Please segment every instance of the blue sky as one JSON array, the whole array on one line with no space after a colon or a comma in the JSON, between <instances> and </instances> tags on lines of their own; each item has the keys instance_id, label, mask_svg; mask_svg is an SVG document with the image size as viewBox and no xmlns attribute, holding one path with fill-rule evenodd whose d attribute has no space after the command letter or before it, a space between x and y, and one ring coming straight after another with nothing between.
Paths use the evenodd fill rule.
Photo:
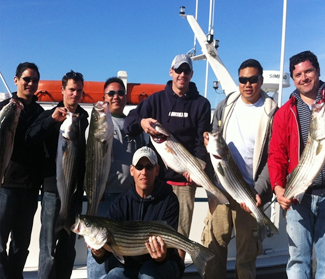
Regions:
<instances>
[{"instance_id":1,"label":"blue sky","mask_svg":"<svg viewBox=\"0 0 325 279\"><path fill-rule=\"evenodd\" d=\"M179 6L185 6L187 14L195 14L195 0L167 0L163 1L141 0L136 1L114 0L64 0L32 0L28 1L14 0L2 0L0 8L0 70L12 91L16 88L13 82L16 67L21 62L28 61L36 63L39 67L42 79L60 80L64 74L72 69L84 74L85 80L94 81L105 81L108 77L115 76L119 70L128 71L128 82L154 83L163 84L169 79L169 68L172 60L176 54L185 53L193 48L193 33L187 21L179 16ZM214 26L216 39L220 40L219 55L237 84L237 70L242 61L252 57L259 60L265 70L279 70L280 60L283 1L239 0L216 0ZM321 68L325 65L325 37L323 12L325 8L325 0L288 0L286 48L284 69L288 72L288 63L289 57L301 51L309 49L318 56ZM192 80L196 83L200 92L204 94L205 74L205 62L198 61L194 63L194 75ZM203 30L208 32L209 8L209 0L200 0L199 6L198 20ZM221 94L216 94L211 84L215 77L210 69L208 97L213 108L224 96ZM286 100L293 87L284 90L284 99ZM196 52L202 52L199 44ZM2 83L0 89L4 91Z\"/></svg>"}]
</instances>

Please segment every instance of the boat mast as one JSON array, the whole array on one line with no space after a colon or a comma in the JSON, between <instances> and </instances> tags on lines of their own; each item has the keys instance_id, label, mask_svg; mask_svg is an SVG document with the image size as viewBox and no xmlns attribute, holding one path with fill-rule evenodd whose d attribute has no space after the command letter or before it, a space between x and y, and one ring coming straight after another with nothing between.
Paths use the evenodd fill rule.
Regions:
<instances>
[{"instance_id":1,"label":"boat mast","mask_svg":"<svg viewBox=\"0 0 325 279\"><path fill-rule=\"evenodd\" d=\"M284 0L283 3L283 12L282 31L281 49L280 68L279 89L278 98L278 106L280 107L282 103L282 94L283 86L284 68L284 58L285 46L286 28L286 23L287 5L287 0Z\"/></svg>"},{"instance_id":2,"label":"boat mast","mask_svg":"<svg viewBox=\"0 0 325 279\"><path fill-rule=\"evenodd\" d=\"M10 98L11 96L12 98L12 94L3 76L1 72L0 71L0 75L1 79L7 90Z\"/></svg>"},{"instance_id":3,"label":"boat mast","mask_svg":"<svg viewBox=\"0 0 325 279\"><path fill-rule=\"evenodd\" d=\"M192 15L186 15L184 6L181 7L180 12L180 16L187 19L190 26L196 38L200 45L202 50L202 54L198 55L192 55L191 57L193 61L198 60L207 59L207 70L209 65L210 65L220 84L222 88L226 95L237 90L238 87L223 63L220 58L218 54L217 48L219 47L219 41L214 39L214 33L212 21L214 20L214 4L215 0L210 0L210 7L209 32L207 36L202 29L198 23L196 18ZM206 87L207 85L207 73L206 75Z\"/></svg>"}]
</instances>

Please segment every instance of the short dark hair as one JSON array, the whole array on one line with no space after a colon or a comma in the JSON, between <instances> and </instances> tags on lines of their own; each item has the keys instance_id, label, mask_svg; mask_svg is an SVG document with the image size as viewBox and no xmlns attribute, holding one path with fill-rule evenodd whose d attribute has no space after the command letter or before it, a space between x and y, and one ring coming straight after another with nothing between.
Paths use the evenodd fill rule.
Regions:
<instances>
[{"instance_id":1,"label":"short dark hair","mask_svg":"<svg viewBox=\"0 0 325 279\"><path fill-rule=\"evenodd\" d=\"M40 75L37 65L33 63L29 62L22 62L24 63L20 63L17 67L16 72L16 76L17 78L21 78L23 72L28 69L32 69L32 70L36 71L37 74L39 79L40 79Z\"/></svg>"},{"instance_id":2,"label":"short dark hair","mask_svg":"<svg viewBox=\"0 0 325 279\"><path fill-rule=\"evenodd\" d=\"M107 79L104 85L104 91L105 89L108 85L112 83L116 83L120 84L123 88L125 91L126 89L124 83L125 82L121 81L123 80L117 77L112 77L108 79Z\"/></svg>"},{"instance_id":3,"label":"short dark hair","mask_svg":"<svg viewBox=\"0 0 325 279\"><path fill-rule=\"evenodd\" d=\"M74 72L72 69L70 72L68 72L63 76L62 81L62 85L63 89L65 89L67 85L69 79L73 79L75 82L80 81L82 82L82 85L84 85L84 81L83 76L82 74L78 72Z\"/></svg>"},{"instance_id":4,"label":"short dark hair","mask_svg":"<svg viewBox=\"0 0 325 279\"><path fill-rule=\"evenodd\" d=\"M253 59L250 59L243 61L239 68L238 71L238 76L240 72L240 70L244 69L248 67L250 67L258 69L259 74L262 76L263 74L263 69L261 65L258 60Z\"/></svg>"},{"instance_id":5,"label":"short dark hair","mask_svg":"<svg viewBox=\"0 0 325 279\"><path fill-rule=\"evenodd\" d=\"M293 72L295 68L295 64L296 65L307 60L310 61L314 68L318 70L319 69L319 65L317 57L315 54L308 50L309 51L304 51L297 54L293 56L289 59L290 63L289 67L290 73L291 78L293 78Z\"/></svg>"}]
</instances>

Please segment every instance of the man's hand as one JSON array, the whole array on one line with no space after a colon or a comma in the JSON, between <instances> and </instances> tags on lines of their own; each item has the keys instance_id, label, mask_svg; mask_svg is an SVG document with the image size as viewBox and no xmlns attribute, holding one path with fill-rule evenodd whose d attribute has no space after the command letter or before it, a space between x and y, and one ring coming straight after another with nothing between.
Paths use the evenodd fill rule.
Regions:
<instances>
[{"instance_id":1,"label":"man's hand","mask_svg":"<svg viewBox=\"0 0 325 279\"><path fill-rule=\"evenodd\" d=\"M159 132L155 129L153 128L153 124L157 123L157 120L152 118L143 118L141 121L141 126L144 132L154 136L157 135L159 135Z\"/></svg>"},{"instance_id":2,"label":"man's hand","mask_svg":"<svg viewBox=\"0 0 325 279\"><path fill-rule=\"evenodd\" d=\"M52 115L52 118L57 122L63 122L66 118L67 113L67 109L63 107L57 107L54 111Z\"/></svg>"},{"instance_id":3,"label":"man's hand","mask_svg":"<svg viewBox=\"0 0 325 279\"><path fill-rule=\"evenodd\" d=\"M262 202L262 201L259 195L257 193L256 195L256 205L257 207L261 206ZM244 209L246 212L251 213L251 210L249 208L245 203L241 203L240 205L242 209Z\"/></svg>"},{"instance_id":4,"label":"man's hand","mask_svg":"<svg viewBox=\"0 0 325 279\"><path fill-rule=\"evenodd\" d=\"M209 140L209 133L208 132L204 132L203 135L204 142L205 148L208 144Z\"/></svg>"},{"instance_id":5,"label":"man's hand","mask_svg":"<svg viewBox=\"0 0 325 279\"><path fill-rule=\"evenodd\" d=\"M276 186L274 189L274 193L276 194L277 198L277 200L280 205L284 210L288 210L290 207L292 203L292 199L288 199L284 197L285 188L284 188L281 186Z\"/></svg>"},{"instance_id":6,"label":"man's hand","mask_svg":"<svg viewBox=\"0 0 325 279\"><path fill-rule=\"evenodd\" d=\"M145 243L147 249L150 255L155 261L159 262L164 261L167 255L167 249L166 245L160 236L154 237L156 236L151 236L149 239L149 241Z\"/></svg>"}]
</instances>

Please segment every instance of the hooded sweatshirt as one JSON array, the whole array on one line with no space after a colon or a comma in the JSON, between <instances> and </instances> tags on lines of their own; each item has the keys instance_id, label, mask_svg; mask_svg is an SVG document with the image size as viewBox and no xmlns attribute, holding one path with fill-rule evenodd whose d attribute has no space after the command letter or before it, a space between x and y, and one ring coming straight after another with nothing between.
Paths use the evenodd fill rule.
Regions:
<instances>
[{"instance_id":1,"label":"hooded sweatshirt","mask_svg":"<svg viewBox=\"0 0 325 279\"><path fill-rule=\"evenodd\" d=\"M208 100L198 93L195 83L190 81L189 90L184 96L180 97L172 90L172 81L168 81L164 90L153 94L139 104L136 109L131 111L125 119L124 128L125 133L129 135L135 135L139 134L143 131L140 123L143 118L152 118L157 120L169 132L194 156L206 162L207 154L203 138L203 132L210 130L211 106ZM175 172L169 168L167 169L162 162L159 155L160 172L159 176L163 181L186 182L184 175Z\"/></svg>"}]
</instances>

